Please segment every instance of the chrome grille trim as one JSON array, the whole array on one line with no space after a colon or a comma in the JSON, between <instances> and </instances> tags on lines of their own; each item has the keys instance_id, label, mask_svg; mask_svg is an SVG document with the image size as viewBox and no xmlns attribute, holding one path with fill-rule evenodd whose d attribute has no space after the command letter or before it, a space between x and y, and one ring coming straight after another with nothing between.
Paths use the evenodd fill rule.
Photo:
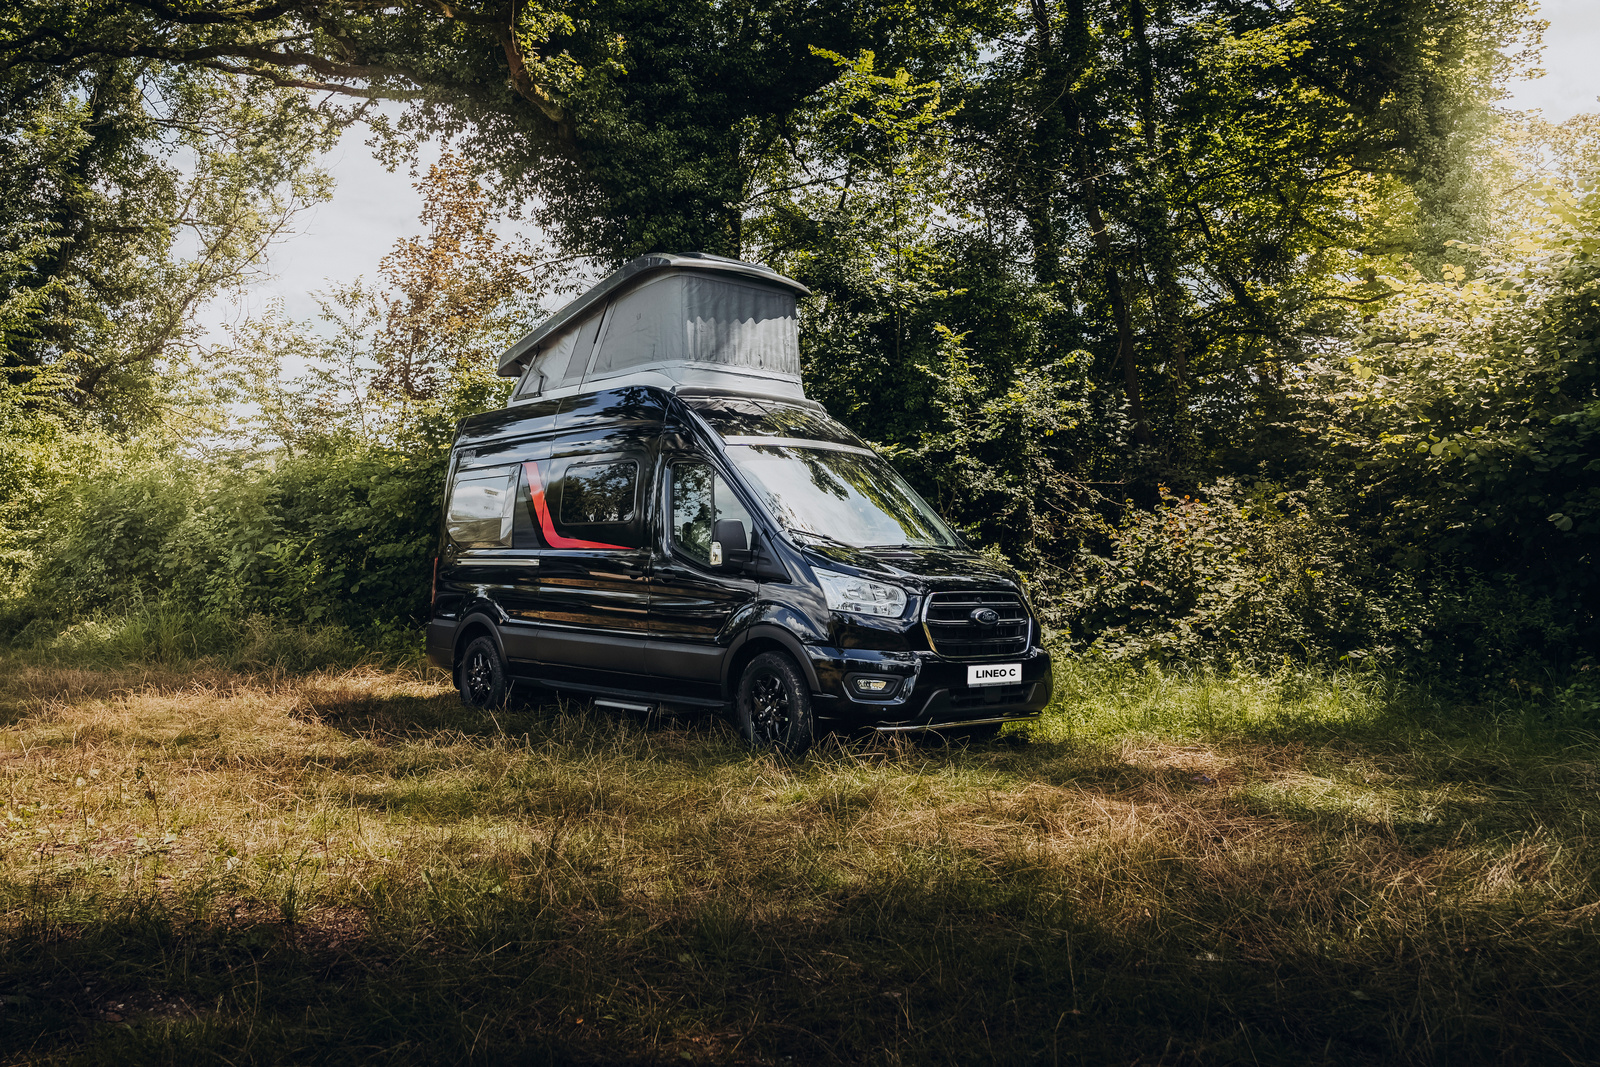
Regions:
<instances>
[{"instance_id":1,"label":"chrome grille trim","mask_svg":"<svg viewBox=\"0 0 1600 1067\"><path fill-rule=\"evenodd\" d=\"M941 591L928 594L923 603L922 616L923 629L933 652L947 659L976 660L1019 655L1027 651L1031 642L1032 621L1020 597L1010 591ZM966 619L966 613L981 607L994 608L1002 617L995 627L980 627Z\"/></svg>"}]
</instances>

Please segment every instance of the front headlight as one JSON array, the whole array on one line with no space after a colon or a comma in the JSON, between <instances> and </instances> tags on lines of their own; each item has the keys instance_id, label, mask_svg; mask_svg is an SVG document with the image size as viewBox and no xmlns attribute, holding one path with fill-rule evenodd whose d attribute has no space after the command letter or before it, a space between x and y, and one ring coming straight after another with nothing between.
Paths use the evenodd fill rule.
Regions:
<instances>
[{"instance_id":1,"label":"front headlight","mask_svg":"<svg viewBox=\"0 0 1600 1067\"><path fill-rule=\"evenodd\" d=\"M907 593L901 588L888 584L816 568L814 572L824 592L830 610L880 617L898 617L904 612L907 602Z\"/></svg>"}]
</instances>

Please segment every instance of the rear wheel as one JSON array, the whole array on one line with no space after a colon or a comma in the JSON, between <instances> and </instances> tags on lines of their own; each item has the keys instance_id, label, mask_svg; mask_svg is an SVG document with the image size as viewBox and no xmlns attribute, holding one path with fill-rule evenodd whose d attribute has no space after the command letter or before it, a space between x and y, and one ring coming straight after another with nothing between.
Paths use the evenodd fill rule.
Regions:
<instances>
[{"instance_id":1,"label":"rear wheel","mask_svg":"<svg viewBox=\"0 0 1600 1067\"><path fill-rule=\"evenodd\" d=\"M737 722L747 742L757 751L774 751L794 756L804 753L812 742L814 728L809 688L799 667L787 653L773 651L756 656L746 668L740 681L736 702Z\"/></svg>"},{"instance_id":2,"label":"rear wheel","mask_svg":"<svg viewBox=\"0 0 1600 1067\"><path fill-rule=\"evenodd\" d=\"M457 671L457 683L463 704L474 707L499 707L505 703L508 690L508 680L505 665L495 642L489 636L481 636L468 643Z\"/></svg>"}]
</instances>

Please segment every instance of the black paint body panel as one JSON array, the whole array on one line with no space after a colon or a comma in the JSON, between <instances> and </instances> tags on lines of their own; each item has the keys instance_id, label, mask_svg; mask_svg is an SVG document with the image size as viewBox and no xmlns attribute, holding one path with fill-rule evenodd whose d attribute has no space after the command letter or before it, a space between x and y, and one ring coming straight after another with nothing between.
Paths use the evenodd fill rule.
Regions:
<instances>
[{"instance_id":1,"label":"black paint body panel","mask_svg":"<svg viewBox=\"0 0 1600 1067\"><path fill-rule=\"evenodd\" d=\"M950 660L935 653L921 620L927 597L939 591L993 591L1025 596L1015 572L970 549L858 549L797 543L775 525L723 454L719 431L733 435L777 434L853 444L858 440L813 403L697 394L684 398L654 387L629 387L508 408L461 420L453 449L449 478L461 469L532 463L551 483L543 487L551 528L541 527L523 475L514 548L458 547L443 529L434 605L425 643L430 661L452 671L464 645L477 633L492 632L518 680L591 695L707 707L727 707L734 697L743 663L766 649L781 648L798 660L810 684L818 719L835 727L923 728L961 722L1024 719L1037 715L1051 699L1051 665L1033 623L1026 653L996 661L1021 663L1020 685L969 687L966 660ZM687 456L711 462L742 497L756 527L750 532L753 562L737 571L711 569L674 551L664 482L668 463ZM634 511L628 521L579 528L587 539L613 547L565 547L545 541L558 525L563 464L626 461L639 463ZM830 612L812 568L827 568L900 585L909 602L901 618L885 619ZM858 675L891 680L886 697L863 697L851 687Z\"/></svg>"}]
</instances>

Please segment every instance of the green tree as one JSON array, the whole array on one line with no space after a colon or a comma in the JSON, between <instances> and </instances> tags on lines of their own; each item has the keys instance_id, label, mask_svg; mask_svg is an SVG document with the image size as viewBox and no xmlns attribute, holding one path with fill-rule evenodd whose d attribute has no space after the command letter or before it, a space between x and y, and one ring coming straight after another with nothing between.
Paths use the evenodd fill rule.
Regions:
<instances>
[{"instance_id":1,"label":"green tree","mask_svg":"<svg viewBox=\"0 0 1600 1067\"><path fill-rule=\"evenodd\" d=\"M1600 528L1600 170L1593 169L1594 127L1592 118L1561 131L1502 175L1491 235L1483 244L1457 244L1437 276L1406 262L1378 279L1390 296L1367 321L1357 346L1317 363L1305 386L1320 411L1309 427L1344 465L1341 472L1374 539L1398 565L1440 578L1461 567L1551 600L1553 616L1595 637L1596 551Z\"/></svg>"},{"instance_id":2,"label":"green tree","mask_svg":"<svg viewBox=\"0 0 1600 1067\"><path fill-rule=\"evenodd\" d=\"M657 0L605 0L599 4L541 5L509 0L440 4L375 5L358 0L290 4L249 0L149 0L135 4L98 0L66 7L30 1L0 19L0 70L24 81L111 60L155 60L168 65L250 75L282 86L413 102L401 121L384 125L398 150L415 135L451 137L513 204L531 203L565 250L617 261L658 248L739 253L751 178L802 102L834 77L833 65L811 51L813 45L850 55L870 48L898 63L926 66L973 53L979 35L998 23L998 4L965 2L836 4L819 2L661 3Z\"/></svg>"},{"instance_id":3,"label":"green tree","mask_svg":"<svg viewBox=\"0 0 1600 1067\"><path fill-rule=\"evenodd\" d=\"M180 368L194 352L197 314L207 302L252 278L267 244L282 235L299 208L326 198L332 186L314 162L346 116L316 107L302 92L209 71L166 67L150 61L116 60L28 80L11 71L0 126L0 181L9 186L0 201L0 219L14 263L4 280L6 298L27 308L7 329L3 364L17 375L48 367L71 382L65 397L80 418L125 431L150 421L164 409L164 369Z\"/></svg>"},{"instance_id":4,"label":"green tree","mask_svg":"<svg viewBox=\"0 0 1600 1067\"><path fill-rule=\"evenodd\" d=\"M1239 455L1238 437L1270 431L1290 369L1349 328L1349 309L1370 295L1350 288L1375 253L1442 243L1437 224L1469 170L1465 150L1482 130L1496 77L1509 69L1499 50L1534 32L1524 5L1498 2L1254 4L1149 4L1142 0L1069 0L1025 7L967 95L958 141L972 153L976 200L995 228L1025 234L1034 277L1066 310L1054 328L1095 355L1095 379L1122 388L1135 442L1159 448L1169 466L1257 461L1265 441Z\"/></svg>"}]
</instances>

